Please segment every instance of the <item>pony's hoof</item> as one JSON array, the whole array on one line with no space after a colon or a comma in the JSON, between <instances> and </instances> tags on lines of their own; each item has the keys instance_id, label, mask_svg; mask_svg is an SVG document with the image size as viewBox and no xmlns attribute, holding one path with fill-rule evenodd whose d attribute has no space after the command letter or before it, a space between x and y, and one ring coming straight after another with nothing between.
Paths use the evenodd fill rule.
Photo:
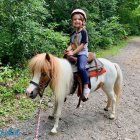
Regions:
<instances>
[{"instance_id":1,"label":"pony's hoof","mask_svg":"<svg viewBox=\"0 0 140 140\"><path fill-rule=\"evenodd\" d=\"M54 120L56 118L53 116L48 116L49 121L50 120ZM59 120L62 120L60 117Z\"/></svg>"},{"instance_id":2,"label":"pony's hoof","mask_svg":"<svg viewBox=\"0 0 140 140\"><path fill-rule=\"evenodd\" d=\"M54 129L52 129L50 134L53 135L57 134L57 130L53 128Z\"/></svg>"},{"instance_id":3,"label":"pony's hoof","mask_svg":"<svg viewBox=\"0 0 140 140\"><path fill-rule=\"evenodd\" d=\"M49 116L48 119L50 120L54 120L54 116Z\"/></svg>"},{"instance_id":4,"label":"pony's hoof","mask_svg":"<svg viewBox=\"0 0 140 140\"><path fill-rule=\"evenodd\" d=\"M52 136L54 136L58 133L52 133L51 130L48 134Z\"/></svg>"},{"instance_id":5,"label":"pony's hoof","mask_svg":"<svg viewBox=\"0 0 140 140\"><path fill-rule=\"evenodd\" d=\"M108 109L106 108L104 108L104 111L108 111Z\"/></svg>"},{"instance_id":6,"label":"pony's hoof","mask_svg":"<svg viewBox=\"0 0 140 140\"><path fill-rule=\"evenodd\" d=\"M110 120L114 120L115 119L115 115L113 114L111 114L109 118Z\"/></svg>"}]
</instances>

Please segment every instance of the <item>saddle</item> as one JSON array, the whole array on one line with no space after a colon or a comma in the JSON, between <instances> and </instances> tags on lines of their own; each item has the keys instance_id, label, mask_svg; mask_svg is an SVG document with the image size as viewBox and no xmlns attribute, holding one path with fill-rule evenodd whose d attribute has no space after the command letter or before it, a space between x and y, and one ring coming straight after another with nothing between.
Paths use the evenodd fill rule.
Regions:
<instances>
[{"instance_id":1,"label":"saddle","mask_svg":"<svg viewBox=\"0 0 140 140\"><path fill-rule=\"evenodd\" d=\"M73 65L75 65L77 61L77 57L73 56L70 56L64 55L64 59L65 58ZM95 53L89 52L88 53L88 63L90 63L95 59L93 58L97 58L96 57Z\"/></svg>"},{"instance_id":2,"label":"saddle","mask_svg":"<svg viewBox=\"0 0 140 140\"><path fill-rule=\"evenodd\" d=\"M76 90L77 88L77 96L79 97L79 101L77 107L77 109L80 105L81 101L85 102L86 101L87 101L84 96L83 94L83 90L84 84L83 84L79 73L78 72L77 65L76 67L77 59L77 58L73 56L66 56L65 54L64 58L65 58L71 63L74 75L74 82L73 87L71 93L72 95ZM106 73L106 71L101 61L99 61L96 57L95 53L89 52L88 55L88 62L86 66L87 71L88 71L89 76L89 80L90 82L90 77L96 77L98 81L98 76L104 73L105 71ZM87 85L90 87L88 88L91 88L91 84Z\"/></svg>"}]
</instances>

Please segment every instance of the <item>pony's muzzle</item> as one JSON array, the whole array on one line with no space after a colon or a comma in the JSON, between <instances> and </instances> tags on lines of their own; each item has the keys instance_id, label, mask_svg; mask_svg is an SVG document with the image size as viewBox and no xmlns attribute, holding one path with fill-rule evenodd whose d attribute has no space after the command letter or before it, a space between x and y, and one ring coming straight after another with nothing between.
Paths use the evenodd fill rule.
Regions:
<instances>
[{"instance_id":1,"label":"pony's muzzle","mask_svg":"<svg viewBox=\"0 0 140 140\"><path fill-rule=\"evenodd\" d=\"M30 91L26 90L26 96L33 99L36 98L37 94L37 91L36 90Z\"/></svg>"},{"instance_id":2,"label":"pony's muzzle","mask_svg":"<svg viewBox=\"0 0 140 140\"><path fill-rule=\"evenodd\" d=\"M33 99L34 97L33 91L31 92L29 97Z\"/></svg>"},{"instance_id":3,"label":"pony's muzzle","mask_svg":"<svg viewBox=\"0 0 140 140\"><path fill-rule=\"evenodd\" d=\"M26 96L29 97L30 95L30 91L29 93L28 89L26 89Z\"/></svg>"}]
</instances>

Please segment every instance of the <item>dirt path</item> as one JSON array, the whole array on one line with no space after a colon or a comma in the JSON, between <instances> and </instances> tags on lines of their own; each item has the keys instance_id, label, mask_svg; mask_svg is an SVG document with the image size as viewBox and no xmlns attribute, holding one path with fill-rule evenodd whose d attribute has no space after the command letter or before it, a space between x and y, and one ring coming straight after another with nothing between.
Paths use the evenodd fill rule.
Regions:
<instances>
[{"instance_id":1,"label":"dirt path","mask_svg":"<svg viewBox=\"0 0 140 140\"><path fill-rule=\"evenodd\" d=\"M140 38L135 38L128 43L127 47L123 48L118 55L107 58L110 60L119 64L123 72L124 80L123 89L123 93L121 97L120 103L117 110L116 119L114 120L108 120L108 113L103 110L106 104L106 97L104 93L100 90L99 90L91 95L89 101L82 103L82 107L75 109L78 101L76 95L67 97L68 99L63 108L62 115L62 119L59 124L58 134L53 136L49 135L50 130L53 126L53 121L47 119L48 116L52 110L51 108L41 114L41 120L40 133L39 140L140 140ZM35 132L36 124L36 120L31 119L24 123L18 123L12 126L14 128L18 128L21 134L19 136L7 137L0 137L0 139L5 140L5 139L10 140L33 140Z\"/></svg>"}]
</instances>

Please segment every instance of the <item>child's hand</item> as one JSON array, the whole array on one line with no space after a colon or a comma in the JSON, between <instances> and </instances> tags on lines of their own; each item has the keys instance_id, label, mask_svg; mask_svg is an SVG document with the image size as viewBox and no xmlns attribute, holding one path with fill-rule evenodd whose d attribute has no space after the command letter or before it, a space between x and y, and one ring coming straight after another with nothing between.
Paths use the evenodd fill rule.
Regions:
<instances>
[{"instance_id":1,"label":"child's hand","mask_svg":"<svg viewBox=\"0 0 140 140\"><path fill-rule=\"evenodd\" d=\"M70 55L68 56L73 55L73 50L72 52L71 50L67 52L67 55Z\"/></svg>"},{"instance_id":2,"label":"child's hand","mask_svg":"<svg viewBox=\"0 0 140 140\"><path fill-rule=\"evenodd\" d=\"M64 54L67 54L69 50L65 49L64 52Z\"/></svg>"},{"instance_id":3,"label":"child's hand","mask_svg":"<svg viewBox=\"0 0 140 140\"><path fill-rule=\"evenodd\" d=\"M64 54L67 55L73 55L73 51L71 50L66 49L65 51L64 49Z\"/></svg>"}]
</instances>

